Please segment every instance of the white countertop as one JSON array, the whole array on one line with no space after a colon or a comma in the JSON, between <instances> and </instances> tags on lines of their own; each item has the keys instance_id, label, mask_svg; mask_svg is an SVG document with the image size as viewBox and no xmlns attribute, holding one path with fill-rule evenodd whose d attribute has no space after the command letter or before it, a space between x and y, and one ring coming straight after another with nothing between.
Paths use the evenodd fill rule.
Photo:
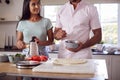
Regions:
<instances>
[{"instance_id":1,"label":"white countertop","mask_svg":"<svg viewBox=\"0 0 120 80\"><path fill-rule=\"evenodd\" d=\"M103 78L108 79L107 68L106 69L106 64L105 60L101 59L92 59L93 61L96 65L96 70L95 75L89 74L82 74L68 73L58 73L54 72L56 73L46 72L34 72L30 69L17 69L15 65L10 63L0 63L0 68L1 66L0 71L0 73L6 73L6 75L13 76L20 76L35 77L50 78L57 78L72 79L89 79L102 78L102 80L103 80L105 79Z\"/></svg>"}]
</instances>

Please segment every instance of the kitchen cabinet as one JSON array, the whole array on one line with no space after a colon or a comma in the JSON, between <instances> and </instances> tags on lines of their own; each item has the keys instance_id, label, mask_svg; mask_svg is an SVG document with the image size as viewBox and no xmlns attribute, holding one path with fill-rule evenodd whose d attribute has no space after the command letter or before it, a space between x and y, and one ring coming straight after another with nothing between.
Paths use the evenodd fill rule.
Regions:
<instances>
[{"instance_id":1,"label":"kitchen cabinet","mask_svg":"<svg viewBox=\"0 0 120 80\"><path fill-rule=\"evenodd\" d=\"M17 77L15 76L1 76L0 74L0 80L17 80Z\"/></svg>"},{"instance_id":2,"label":"kitchen cabinet","mask_svg":"<svg viewBox=\"0 0 120 80\"><path fill-rule=\"evenodd\" d=\"M108 73L109 80L120 80L120 68L119 70L120 66L120 55L93 55L93 58L96 59L105 59L106 61L106 62Z\"/></svg>"},{"instance_id":3,"label":"kitchen cabinet","mask_svg":"<svg viewBox=\"0 0 120 80\"><path fill-rule=\"evenodd\" d=\"M9 21L18 21L20 16L21 16L22 12L22 10L23 0L16 0L18 1L14 0L10 0L10 3L8 4L6 4L3 0L1 4L0 2L0 22Z\"/></svg>"},{"instance_id":4,"label":"kitchen cabinet","mask_svg":"<svg viewBox=\"0 0 120 80\"><path fill-rule=\"evenodd\" d=\"M120 80L120 56L114 56L116 55L112 56L112 63L111 61L112 65L111 68L112 76L112 80Z\"/></svg>"},{"instance_id":5,"label":"kitchen cabinet","mask_svg":"<svg viewBox=\"0 0 120 80\"><path fill-rule=\"evenodd\" d=\"M112 76L111 71L111 64L112 66L111 61L111 55L93 55L93 58L96 59L105 59L106 60L106 64L108 73L108 76L109 80L111 80L111 74Z\"/></svg>"}]
</instances>

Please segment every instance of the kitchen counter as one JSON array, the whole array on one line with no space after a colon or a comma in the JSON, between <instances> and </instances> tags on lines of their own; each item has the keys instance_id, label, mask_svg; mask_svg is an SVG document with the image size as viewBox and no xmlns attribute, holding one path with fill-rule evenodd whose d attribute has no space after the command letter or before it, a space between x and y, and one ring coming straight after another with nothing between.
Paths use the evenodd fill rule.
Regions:
<instances>
[{"instance_id":1,"label":"kitchen counter","mask_svg":"<svg viewBox=\"0 0 120 80\"><path fill-rule=\"evenodd\" d=\"M115 53L110 53L98 52L93 51L93 55L118 55L119 56L120 55L120 51L119 51ZM0 52L17 52L15 53L19 52L17 53L22 52L22 50L16 49L6 49L0 48ZM53 54L57 54L59 52L57 51L48 52L51 54L52 53Z\"/></svg>"},{"instance_id":2,"label":"kitchen counter","mask_svg":"<svg viewBox=\"0 0 120 80\"><path fill-rule=\"evenodd\" d=\"M120 51L113 53L107 53L100 51L102 52L97 52L93 51L93 53L92 51L93 55L120 55ZM57 51L48 52L51 54L52 53L53 54L57 54L59 52Z\"/></svg>"},{"instance_id":3,"label":"kitchen counter","mask_svg":"<svg viewBox=\"0 0 120 80\"><path fill-rule=\"evenodd\" d=\"M71 73L73 74L69 73L60 73L52 72L54 73L48 72L33 72L32 69L17 69L15 64L7 63L0 63L0 73L3 73L10 76L21 76L34 77L49 78L60 78L64 79L62 78L67 79L97 79L95 78L102 80L108 79L107 68L106 69L106 64L105 60L101 59L93 59L93 61L95 64L96 65L95 69L96 71L94 75L88 74L77 74L73 73L75 74Z\"/></svg>"},{"instance_id":4,"label":"kitchen counter","mask_svg":"<svg viewBox=\"0 0 120 80\"><path fill-rule=\"evenodd\" d=\"M0 48L0 52L21 52L23 50L15 49L8 49Z\"/></svg>"},{"instance_id":5,"label":"kitchen counter","mask_svg":"<svg viewBox=\"0 0 120 80\"><path fill-rule=\"evenodd\" d=\"M98 52L93 52L93 55L120 55L120 52L110 53Z\"/></svg>"}]
</instances>

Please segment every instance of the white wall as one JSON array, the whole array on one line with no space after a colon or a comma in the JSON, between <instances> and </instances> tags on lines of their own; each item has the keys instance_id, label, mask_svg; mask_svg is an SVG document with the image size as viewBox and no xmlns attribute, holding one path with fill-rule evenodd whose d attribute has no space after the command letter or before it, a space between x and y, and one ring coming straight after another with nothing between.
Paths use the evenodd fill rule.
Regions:
<instances>
[{"instance_id":1,"label":"white wall","mask_svg":"<svg viewBox=\"0 0 120 80\"><path fill-rule=\"evenodd\" d=\"M10 45L11 46L16 44L16 29L17 21L13 21L9 22L10 21L6 22L0 22L0 32L5 32L5 37L6 41L5 39L5 45L8 46L8 36L10 39L10 43L9 41ZM13 44L11 38L13 37Z\"/></svg>"},{"instance_id":2,"label":"white wall","mask_svg":"<svg viewBox=\"0 0 120 80\"><path fill-rule=\"evenodd\" d=\"M5 32L5 39L6 37L5 43L7 47L8 45L8 35L10 38L10 47L12 44L15 45L16 43L16 27L18 19L16 18L19 16L21 16L22 12L22 8L23 0L10 0L10 4L6 4L5 1L6 0L0 0L3 2L1 3L0 4L0 18L5 18L5 21L0 21L0 32ZM12 42L11 38L12 38L13 35L13 43Z\"/></svg>"},{"instance_id":3,"label":"white wall","mask_svg":"<svg viewBox=\"0 0 120 80\"><path fill-rule=\"evenodd\" d=\"M22 10L22 8L23 0L10 0L10 4L6 4L5 1L6 0L0 0L3 2L1 3L0 4L0 18L6 18L4 19L9 21L9 20L13 21L18 20L16 18L17 16L21 16Z\"/></svg>"}]
</instances>

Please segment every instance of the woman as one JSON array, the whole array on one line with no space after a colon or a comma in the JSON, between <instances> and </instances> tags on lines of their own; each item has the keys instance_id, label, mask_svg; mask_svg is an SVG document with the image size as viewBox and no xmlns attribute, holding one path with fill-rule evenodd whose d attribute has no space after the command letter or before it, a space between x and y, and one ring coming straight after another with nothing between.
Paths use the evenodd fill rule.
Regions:
<instances>
[{"instance_id":1,"label":"woman","mask_svg":"<svg viewBox=\"0 0 120 80\"><path fill-rule=\"evenodd\" d=\"M35 41L38 43L39 47L39 52L42 54L47 56L47 54L45 50L45 46L49 45L53 43L53 38L54 40L53 36L52 27L53 27L50 20L41 16L40 13L41 4L40 6L40 0L24 0L23 7L23 11L21 19L18 24L17 31L17 48L19 49L23 49L23 53L26 53L24 54L28 53L29 49L28 50L27 46L32 38L33 36L37 36L36 37Z\"/></svg>"},{"instance_id":2,"label":"woman","mask_svg":"<svg viewBox=\"0 0 120 80\"><path fill-rule=\"evenodd\" d=\"M17 44L16 44L18 49L23 49L23 53L26 54L28 53L29 49L28 47L27 49L27 46L31 40L33 36L37 36L36 37L35 41L38 43L39 47L39 52L43 55L44 55L48 56L46 51L45 50L45 46L49 45L53 43L53 38L54 40L53 36L52 27L53 27L49 19L45 18L40 15L40 10L41 6L40 8L41 4L40 6L40 0L24 0L23 7L23 11L21 19L18 24L17 31ZM30 80L33 78L25 77L24 76L23 80Z\"/></svg>"}]
</instances>

